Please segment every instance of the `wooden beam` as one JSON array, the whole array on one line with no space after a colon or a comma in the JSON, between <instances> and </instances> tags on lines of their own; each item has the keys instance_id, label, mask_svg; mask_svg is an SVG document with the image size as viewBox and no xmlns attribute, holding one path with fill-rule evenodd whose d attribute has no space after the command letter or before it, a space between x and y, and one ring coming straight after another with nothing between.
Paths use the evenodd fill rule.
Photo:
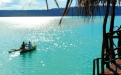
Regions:
<instances>
[{"instance_id":1,"label":"wooden beam","mask_svg":"<svg viewBox=\"0 0 121 75\"><path fill-rule=\"evenodd\" d=\"M111 38L121 38L121 36L115 36L109 35L106 37Z\"/></svg>"}]
</instances>

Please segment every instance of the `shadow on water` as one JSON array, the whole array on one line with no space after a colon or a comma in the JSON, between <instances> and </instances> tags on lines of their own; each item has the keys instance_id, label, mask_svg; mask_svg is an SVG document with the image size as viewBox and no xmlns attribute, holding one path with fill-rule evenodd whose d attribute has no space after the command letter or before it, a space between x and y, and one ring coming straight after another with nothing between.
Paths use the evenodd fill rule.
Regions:
<instances>
[{"instance_id":1,"label":"shadow on water","mask_svg":"<svg viewBox=\"0 0 121 75\"><path fill-rule=\"evenodd\" d=\"M24 58L31 58L34 53L36 54L37 50L36 48L35 50L28 52L24 53L20 53L20 57L21 56Z\"/></svg>"},{"instance_id":2,"label":"shadow on water","mask_svg":"<svg viewBox=\"0 0 121 75\"><path fill-rule=\"evenodd\" d=\"M34 75L33 72L33 68L35 68L34 64L35 60L35 56L37 53L37 49L34 50L30 52L22 53L20 53L20 57L19 61L20 59L20 64L19 64L21 67L21 69L19 70L21 74L22 75L28 75L30 73L33 75Z\"/></svg>"}]
</instances>

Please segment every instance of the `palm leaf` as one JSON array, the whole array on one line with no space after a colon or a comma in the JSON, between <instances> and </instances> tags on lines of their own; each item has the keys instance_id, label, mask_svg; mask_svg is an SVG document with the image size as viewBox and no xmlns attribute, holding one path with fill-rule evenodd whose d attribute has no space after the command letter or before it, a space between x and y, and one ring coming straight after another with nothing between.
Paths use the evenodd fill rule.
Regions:
<instances>
[{"instance_id":1,"label":"palm leaf","mask_svg":"<svg viewBox=\"0 0 121 75\"><path fill-rule=\"evenodd\" d=\"M121 0L118 0L120 6L120 4Z\"/></svg>"},{"instance_id":2,"label":"palm leaf","mask_svg":"<svg viewBox=\"0 0 121 75\"><path fill-rule=\"evenodd\" d=\"M87 2L87 0L83 0L79 5L78 8L80 8L83 4Z\"/></svg>"},{"instance_id":3,"label":"palm leaf","mask_svg":"<svg viewBox=\"0 0 121 75\"><path fill-rule=\"evenodd\" d=\"M60 9L59 5L57 1L58 0L54 0L58 8Z\"/></svg>"},{"instance_id":4,"label":"palm leaf","mask_svg":"<svg viewBox=\"0 0 121 75\"><path fill-rule=\"evenodd\" d=\"M91 16L92 15L93 15L91 11L90 7L89 5L88 10Z\"/></svg>"},{"instance_id":5,"label":"palm leaf","mask_svg":"<svg viewBox=\"0 0 121 75\"><path fill-rule=\"evenodd\" d=\"M48 9L49 11L48 2L47 0L46 0L47 11Z\"/></svg>"},{"instance_id":6,"label":"palm leaf","mask_svg":"<svg viewBox=\"0 0 121 75\"><path fill-rule=\"evenodd\" d=\"M68 12L70 7L73 0L67 0L66 7L63 14L61 19L59 23L60 26L61 23L64 15L65 16Z\"/></svg>"},{"instance_id":7,"label":"palm leaf","mask_svg":"<svg viewBox=\"0 0 121 75\"><path fill-rule=\"evenodd\" d=\"M80 2L80 1L77 2L77 6L78 5L74 12L74 14L78 11L79 11L81 6L85 4L87 1L88 0L84 0ZM82 8L82 12L83 14L83 10Z\"/></svg>"},{"instance_id":8,"label":"palm leaf","mask_svg":"<svg viewBox=\"0 0 121 75\"><path fill-rule=\"evenodd\" d=\"M66 11L64 15L64 16L67 15L71 5L73 0L70 1L72 2L70 2Z\"/></svg>"}]
</instances>

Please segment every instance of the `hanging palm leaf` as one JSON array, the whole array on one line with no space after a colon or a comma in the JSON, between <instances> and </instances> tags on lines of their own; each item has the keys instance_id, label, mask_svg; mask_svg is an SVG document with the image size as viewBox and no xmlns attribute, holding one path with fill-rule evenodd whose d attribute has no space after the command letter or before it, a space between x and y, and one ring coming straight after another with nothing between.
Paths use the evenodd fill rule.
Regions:
<instances>
[{"instance_id":1,"label":"hanging palm leaf","mask_svg":"<svg viewBox=\"0 0 121 75\"><path fill-rule=\"evenodd\" d=\"M46 0L47 11L48 9L49 11L48 2L47 0Z\"/></svg>"},{"instance_id":2,"label":"hanging palm leaf","mask_svg":"<svg viewBox=\"0 0 121 75\"><path fill-rule=\"evenodd\" d=\"M65 16L68 12L70 7L73 0L67 0L66 7L63 14L61 19L59 23L60 26L61 24L61 23L64 15Z\"/></svg>"},{"instance_id":3,"label":"hanging palm leaf","mask_svg":"<svg viewBox=\"0 0 121 75\"><path fill-rule=\"evenodd\" d=\"M58 8L60 9L58 2L55 0L54 0Z\"/></svg>"},{"instance_id":4,"label":"hanging palm leaf","mask_svg":"<svg viewBox=\"0 0 121 75\"><path fill-rule=\"evenodd\" d=\"M87 0L82 0L84 1L80 2L79 6L78 4L78 10L85 2L86 4Z\"/></svg>"}]
</instances>

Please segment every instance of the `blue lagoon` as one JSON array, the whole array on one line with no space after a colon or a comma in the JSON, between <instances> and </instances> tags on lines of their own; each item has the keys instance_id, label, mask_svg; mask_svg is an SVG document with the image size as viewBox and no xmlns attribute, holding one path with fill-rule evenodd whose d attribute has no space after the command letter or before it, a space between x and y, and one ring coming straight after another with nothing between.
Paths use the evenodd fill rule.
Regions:
<instances>
[{"instance_id":1,"label":"blue lagoon","mask_svg":"<svg viewBox=\"0 0 121 75\"><path fill-rule=\"evenodd\" d=\"M94 59L101 56L102 35L102 31L103 17L101 17L97 16L96 18L95 16L94 22L88 22L84 21L82 17L65 17L62 22L62 25L58 25L61 17L0 17L0 44L1 42L0 49L0 71L1 75L52 75L92 75L93 62L93 58ZM27 43L30 41L32 42L32 45L37 45L37 49L35 51L22 54L18 52L8 53L9 50L13 48L19 48L23 41ZM117 15L116 20L116 25L120 25L119 21L119 17Z\"/></svg>"}]
</instances>

